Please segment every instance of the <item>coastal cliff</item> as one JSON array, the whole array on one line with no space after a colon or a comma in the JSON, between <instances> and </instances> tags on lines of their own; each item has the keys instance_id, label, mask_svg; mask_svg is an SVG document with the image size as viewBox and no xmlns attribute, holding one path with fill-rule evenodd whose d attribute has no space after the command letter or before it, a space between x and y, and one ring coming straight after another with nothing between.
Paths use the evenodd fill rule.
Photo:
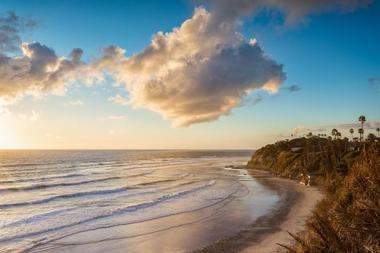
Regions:
<instances>
[{"instance_id":1,"label":"coastal cliff","mask_svg":"<svg viewBox=\"0 0 380 253\"><path fill-rule=\"evenodd\" d=\"M248 169L261 169L266 170L278 176L289 178L303 182L321 186L329 187L333 186L331 180L336 180L347 175L349 169L356 161L360 160L361 151L364 144L355 142L351 142L346 139L333 140L326 138L314 137L308 138L300 138L289 140L280 141L263 147L256 151L247 165ZM336 189L325 189L333 192ZM308 177L310 182L305 182ZM327 184L326 180L330 182Z\"/></svg>"},{"instance_id":2,"label":"coastal cliff","mask_svg":"<svg viewBox=\"0 0 380 253\"><path fill-rule=\"evenodd\" d=\"M281 141L266 146L256 151L247 165L247 169L257 169L266 170L278 176L293 179L307 185L312 184L316 185L325 193L325 197L316 207L307 224L306 231L298 235L293 235L295 242L292 247L284 246L290 252L380 252L380 143L377 139L360 142L354 142L344 139L321 138L316 136L311 136L307 138L300 138Z\"/></svg>"}]
</instances>

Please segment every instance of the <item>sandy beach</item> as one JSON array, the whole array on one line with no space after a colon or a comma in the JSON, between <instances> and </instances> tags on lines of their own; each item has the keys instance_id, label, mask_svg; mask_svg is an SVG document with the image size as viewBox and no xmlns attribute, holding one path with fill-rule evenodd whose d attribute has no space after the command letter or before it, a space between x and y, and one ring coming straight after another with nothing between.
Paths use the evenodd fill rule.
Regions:
<instances>
[{"instance_id":1,"label":"sandy beach","mask_svg":"<svg viewBox=\"0 0 380 253\"><path fill-rule=\"evenodd\" d=\"M292 239L288 232L295 234L303 231L306 219L311 213L315 205L323 196L321 192L315 187L308 187L291 180L276 177L267 172L258 170L249 170L249 173L260 182L276 192L280 195L280 203L266 215L258 219L255 223L250 225L244 230L240 231L237 235L221 240L196 252L233 252L256 253L265 253L280 252L284 249L278 244L291 245Z\"/></svg>"}]
</instances>

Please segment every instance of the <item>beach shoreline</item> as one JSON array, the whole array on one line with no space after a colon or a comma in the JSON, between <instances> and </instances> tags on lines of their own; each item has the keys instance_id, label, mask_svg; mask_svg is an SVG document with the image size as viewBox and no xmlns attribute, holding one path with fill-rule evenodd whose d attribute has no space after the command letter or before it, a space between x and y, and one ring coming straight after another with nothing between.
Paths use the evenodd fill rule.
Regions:
<instances>
[{"instance_id":1,"label":"beach shoreline","mask_svg":"<svg viewBox=\"0 0 380 253\"><path fill-rule=\"evenodd\" d=\"M276 191L280 198L279 203L267 214L259 218L252 224L248 226L235 235L218 241L201 249L194 251L199 253L220 252L266 253L277 252L281 252L284 248L278 245L291 245L293 241L289 233L296 234L303 231L307 219L311 214L315 206L323 197L322 193L315 187L305 186L291 180L277 177L268 172L260 170L248 169L249 174L259 182L271 190Z\"/></svg>"}]
</instances>

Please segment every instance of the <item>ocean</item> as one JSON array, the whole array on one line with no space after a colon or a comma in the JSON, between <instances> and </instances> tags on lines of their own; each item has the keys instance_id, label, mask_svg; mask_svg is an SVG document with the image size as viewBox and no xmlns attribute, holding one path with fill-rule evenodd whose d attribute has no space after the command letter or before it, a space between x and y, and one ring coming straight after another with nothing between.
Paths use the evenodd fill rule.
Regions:
<instances>
[{"instance_id":1,"label":"ocean","mask_svg":"<svg viewBox=\"0 0 380 253\"><path fill-rule=\"evenodd\" d=\"M233 169L232 165L245 165L253 151L159 150L57 151L36 151L0 151L0 252L82 252L189 252L236 233L272 209L279 200L277 194L250 177L245 170Z\"/></svg>"}]
</instances>

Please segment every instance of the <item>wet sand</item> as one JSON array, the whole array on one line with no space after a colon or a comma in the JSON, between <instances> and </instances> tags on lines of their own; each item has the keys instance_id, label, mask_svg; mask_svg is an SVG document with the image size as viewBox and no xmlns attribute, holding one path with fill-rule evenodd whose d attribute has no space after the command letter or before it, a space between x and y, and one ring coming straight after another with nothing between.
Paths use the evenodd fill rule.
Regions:
<instances>
[{"instance_id":1,"label":"wet sand","mask_svg":"<svg viewBox=\"0 0 380 253\"><path fill-rule=\"evenodd\" d=\"M315 205L323 196L321 192L315 187L309 187L301 185L294 181L276 177L267 172L258 170L249 170L249 173L261 183L278 193L280 197L280 202L266 215L260 218L253 224L249 226L244 230L240 231L237 235L224 239L197 251L202 253L209 252L224 252L265 253L280 252L284 250L279 244L287 245L291 245L293 241L288 232L295 234L303 231L306 219L311 213Z\"/></svg>"}]
</instances>

